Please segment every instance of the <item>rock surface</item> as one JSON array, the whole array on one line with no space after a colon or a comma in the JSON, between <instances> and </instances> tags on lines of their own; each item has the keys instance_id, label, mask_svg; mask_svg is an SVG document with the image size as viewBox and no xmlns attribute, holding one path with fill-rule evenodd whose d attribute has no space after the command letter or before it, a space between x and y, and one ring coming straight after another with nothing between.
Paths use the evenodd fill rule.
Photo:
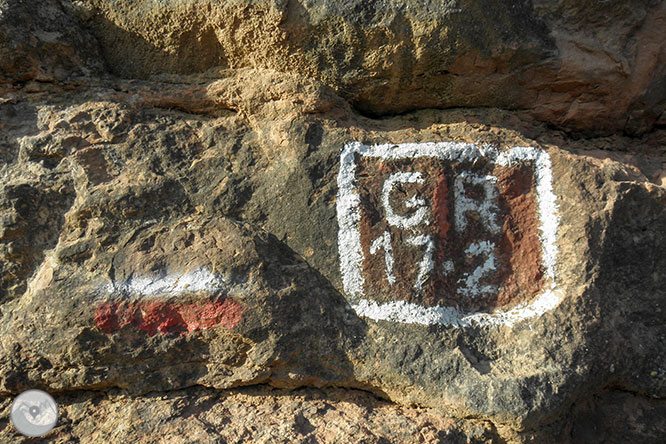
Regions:
<instances>
[{"instance_id":1,"label":"rock surface","mask_svg":"<svg viewBox=\"0 0 666 444\"><path fill-rule=\"evenodd\" d=\"M470 421L466 423L431 409L402 407L378 399L368 393L341 389L301 389L296 392L259 387L234 390L223 393L201 388L193 388L160 394L129 398L112 392L107 395L89 393L64 396L58 399L61 410L61 422L67 425L53 431L54 442L70 442L76 439L83 443L108 441L145 443L170 442L176 443L193 442L209 443L230 442L276 443L313 442L329 443L342 442L362 443L367 442L425 443L434 442L461 443L499 442L490 425L482 421ZM5 421L1 425L0 436L18 443L23 442Z\"/></svg>"},{"instance_id":2,"label":"rock surface","mask_svg":"<svg viewBox=\"0 0 666 444\"><path fill-rule=\"evenodd\" d=\"M129 397L114 389L104 393L94 392L64 393L55 396L59 406L60 423L48 436L48 442L59 443L75 442L88 443L104 442L171 443L199 442L204 443L237 442L276 443L414 443L483 443L487 444L507 442L490 422L472 419L460 420L441 411L426 408L398 406L362 391L327 388L320 389L304 388L289 391L262 386L255 386L221 392L199 387ZM609 391L597 395L576 405L572 416L563 425L551 428L551 436L555 441L581 444L643 442L661 442L666 410L665 401L649 401L642 397L619 391ZM20 436L7 421L11 398L1 399L0 437L4 442L31 443L35 439ZM534 440L533 436L522 435L519 440Z\"/></svg>"},{"instance_id":3,"label":"rock surface","mask_svg":"<svg viewBox=\"0 0 666 444\"><path fill-rule=\"evenodd\" d=\"M204 442L253 440L295 442L612 442L621 438L661 443L666 433L662 419L666 394L666 133L664 129L664 45L657 30L664 19L663 2L611 2L602 14L593 3L511 2L511 7L478 1L428 7L388 2L202 2L47 1L39 3L0 0L1 97L0 102L0 393L6 413L11 397L30 387L53 392L68 418L53 432L54 440L161 442L151 432L157 428L174 443L194 426ZM346 198L359 195L359 242L346 235ZM361 251L358 289L349 278L350 251ZM16 438L3 413L3 437ZM373 307L380 302L394 310L380 316ZM384 159L362 151L382 145ZM422 154L435 147L447 160ZM345 176L351 158L360 166ZM614 432L627 413L628 427ZM93 418L111 418L101 429Z\"/></svg>"},{"instance_id":4,"label":"rock surface","mask_svg":"<svg viewBox=\"0 0 666 444\"><path fill-rule=\"evenodd\" d=\"M214 2L209 0L131 1L84 0L71 2L76 13L99 40L109 71L125 78L142 78L172 74L197 74L212 69L265 68L315 78L334 89L362 113L378 116L426 108L472 107L498 107L508 109L526 109L538 119L573 130L608 133L619 131L639 133L647 132L662 115L666 101L666 53L661 30L666 26L666 7L661 0L607 1L602 8L594 1L524 1L466 0L453 2L381 1L351 0L295 1L277 0Z\"/></svg>"}]
</instances>

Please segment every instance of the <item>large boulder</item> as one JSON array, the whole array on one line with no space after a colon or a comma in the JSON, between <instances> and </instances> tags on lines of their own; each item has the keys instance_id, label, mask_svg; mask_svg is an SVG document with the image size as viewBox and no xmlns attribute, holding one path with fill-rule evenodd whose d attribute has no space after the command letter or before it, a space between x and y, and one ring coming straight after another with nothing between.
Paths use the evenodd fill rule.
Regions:
<instances>
[{"instance_id":1,"label":"large boulder","mask_svg":"<svg viewBox=\"0 0 666 444\"><path fill-rule=\"evenodd\" d=\"M21 440L5 418L14 395L35 387L54 393L64 415L53 436L61 440L151 441L146 432L155 428L175 442L192 426L206 443L227 439L341 442L662 442L666 389L666 254L666 165L664 119L664 2L503 2L467 1L425 6L410 2L362 2L52 1L36 3L0 0L0 412L0 441ZM246 416L235 427L205 414L205 410ZM289 410L296 413L278 435L266 431ZM201 403L184 407L183 400L200 395ZM381 430L378 417L384 410L390 422ZM326 422L342 431L338 435L325 430ZM109 418L101 429L91 418Z\"/></svg>"},{"instance_id":2,"label":"large boulder","mask_svg":"<svg viewBox=\"0 0 666 444\"><path fill-rule=\"evenodd\" d=\"M282 388L336 386L366 390L401 404L429 406L459 417L473 417L492 422L504 439L555 436L551 430L566 426L572 406L609 387L664 397L664 285L666 213L654 140L612 139L615 148L631 147L634 152L623 157L598 149L610 140L575 141L511 113L499 111L429 111L377 121L358 116L326 87L275 72L250 71L201 86L119 82L121 88L96 87L86 99L72 104L73 93L60 93L57 106L52 100L4 105L17 149L16 158L5 165L6 237L5 269L22 266L27 287L5 286L2 310L0 388L9 395L34 386L54 391L122 389L136 394L202 385L221 389L260 383ZM14 248L17 226L23 239L52 239L38 250ZM36 117L30 135L18 123L27 107ZM20 208L32 204L39 215ZM41 225L41 215L56 224ZM389 274L388 249L394 262Z\"/></svg>"}]
</instances>

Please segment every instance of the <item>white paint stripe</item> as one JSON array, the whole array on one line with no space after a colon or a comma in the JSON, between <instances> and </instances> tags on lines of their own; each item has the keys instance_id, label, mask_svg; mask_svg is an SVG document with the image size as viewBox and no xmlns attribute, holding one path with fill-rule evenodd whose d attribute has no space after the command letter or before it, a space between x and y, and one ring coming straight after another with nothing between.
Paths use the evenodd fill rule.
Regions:
<instances>
[{"instance_id":1,"label":"white paint stripe","mask_svg":"<svg viewBox=\"0 0 666 444\"><path fill-rule=\"evenodd\" d=\"M550 158L546 152L530 147L516 147L503 151L488 145L477 146L473 144L456 142L389 144L370 146L355 142L345 146L342 151L338 185L337 209L338 213L340 266L344 290L350 299L350 303L359 315L378 320L389 320L408 323L439 324L460 327L472 325L512 325L517 321L540 315L556 306L561 299L561 294L555 290L555 269L557 253L557 231L559 222L556 198L552 190L552 176ZM363 256L358 228L360 221L360 203L355 178L357 154L366 157L374 157L382 159L400 159L422 157L432 157L448 161L473 162L480 157L503 166L510 166L524 162L534 162L542 247L542 260L546 275L551 281L542 294L529 304L522 304L506 312L484 313L464 313L453 307L425 307L405 302L380 303L363 299L365 282L362 273Z\"/></svg>"},{"instance_id":2,"label":"white paint stripe","mask_svg":"<svg viewBox=\"0 0 666 444\"><path fill-rule=\"evenodd\" d=\"M536 158L537 194L539 212L541 224L542 258L546 271L547 276L554 282L555 278L555 270L558 248L556 243L557 239L557 233L559 222L558 208L555 195L552 189L552 175L551 162L549 156L544 152L540 152Z\"/></svg>"},{"instance_id":3,"label":"white paint stripe","mask_svg":"<svg viewBox=\"0 0 666 444\"><path fill-rule=\"evenodd\" d=\"M358 227L360 220L360 198L356 189L355 170L356 172L355 153L364 151L366 147L357 142L345 147L341 155L340 170L338 176L338 186L339 192L336 204L339 228L338 239L340 262L341 269L345 270L342 274L344 291L352 298L360 297L363 292L363 277L361 273L363 259L363 255Z\"/></svg>"},{"instance_id":4,"label":"white paint stripe","mask_svg":"<svg viewBox=\"0 0 666 444\"><path fill-rule=\"evenodd\" d=\"M398 301L383 303L363 299L351 306L358 315L375 320L381 320L405 323L416 323L430 325L439 324L458 328L475 326L512 326L521 321L538 316L552 309L558 305L562 298L560 291L547 290L529 304L521 304L506 312L488 313L465 313L454 307L425 307L405 301Z\"/></svg>"},{"instance_id":5,"label":"white paint stripe","mask_svg":"<svg viewBox=\"0 0 666 444\"><path fill-rule=\"evenodd\" d=\"M147 299L159 297L171 297L185 294L202 292L215 293L228 289L227 279L211 272L205 266L182 274L171 274L157 275L152 277L142 276L137 277L131 276L126 281L119 283L110 282L105 285L104 289L106 293L130 298L143 298Z\"/></svg>"}]
</instances>

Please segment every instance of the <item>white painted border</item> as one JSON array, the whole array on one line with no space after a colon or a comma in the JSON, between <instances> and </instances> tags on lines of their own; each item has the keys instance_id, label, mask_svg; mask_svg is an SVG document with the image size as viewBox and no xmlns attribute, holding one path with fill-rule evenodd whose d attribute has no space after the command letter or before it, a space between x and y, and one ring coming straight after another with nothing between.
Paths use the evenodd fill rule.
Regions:
<instances>
[{"instance_id":1,"label":"white painted border","mask_svg":"<svg viewBox=\"0 0 666 444\"><path fill-rule=\"evenodd\" d=\"M514 147L504 151L488 145L478 146L474 144L453 142L390 144L369 146L358 142L346 144L341 153L338 180L337 216L339 227L338 239L341 273L344 290L357 314L375 320L387 320L405 323L438 324L456 327L504 325L513 325L519 321L540 315L555 307L561 301L561 294L555 287L555 269L557 254L557 231L559 223L556 198L552 190L552 175L549 155L544 151L529 147ZM359 228L360 218L360 199L356 184L355 154L382 159L397 159L431 157L448 161L473 162L480 157L505 167L521 162L532 162L534 166L542 248L542 260L546 275L550 281L544 291L530 303L521 304L508 311L467 313L456 307L426 307L405 301L381 302L364 299L364 279L361 272L363 260Z\"/></svg>"}]
</instances>

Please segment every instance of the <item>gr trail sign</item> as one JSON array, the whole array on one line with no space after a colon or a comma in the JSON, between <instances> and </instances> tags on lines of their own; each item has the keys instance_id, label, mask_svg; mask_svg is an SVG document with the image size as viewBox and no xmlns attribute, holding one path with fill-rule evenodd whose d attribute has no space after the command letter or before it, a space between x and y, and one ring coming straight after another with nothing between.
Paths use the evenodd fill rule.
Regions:
<instances>
[{"instance_id":1,"label":"gr trail sign","mask_svg":"<svg viewBox=\"0 0 666 444\"><path fill-rule=\"evenodd\" d=\"M373 319L407 323L439 324L457 327L476 325L511 325L517 321L539 315L554 307L560 299L555 288L556 240L558 224L556 199L551 186L551 165L547 152L529 147L512 147L505 150L465 143L444 142L370 146L359 143L347 144L342 151L338 179L337 213L339 228L340 266L344 290L351 305L359 315Z\"/></svg>"}]
</instances>

